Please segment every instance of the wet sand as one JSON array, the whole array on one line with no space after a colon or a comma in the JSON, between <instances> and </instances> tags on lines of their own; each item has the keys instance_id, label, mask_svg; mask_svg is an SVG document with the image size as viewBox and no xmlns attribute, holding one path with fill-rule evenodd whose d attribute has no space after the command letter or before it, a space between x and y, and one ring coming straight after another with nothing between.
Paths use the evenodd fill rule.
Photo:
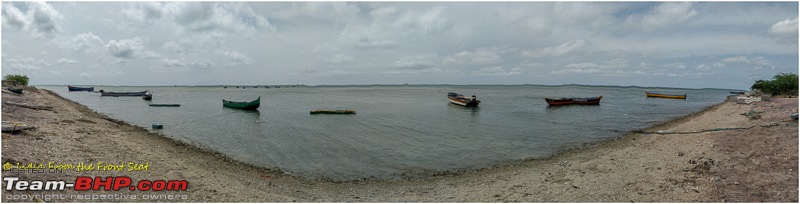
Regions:
<instances>
[{"instance_id":1,"label":"wet sand","mask_svg":"<svg viewBox=\"0 0 800 204\"><path fill-rule=\"evenodd\" d=\"M15 134L2 133L2 163L83 164L124 165L123 171L82 171L68 170L61 173L19 173L4 171L3 177L18 177L22 180L59 180L74 181L77 176L127 176L134 180L186 180L189 184L187 191L77 191L72 190L44 192L68 197L66 199L38 196L43 192L25 191L3 191L2 202L304 202L690 202L798 202L798 124L788 116L798 111L798 98L774 98L748 105L725 102L695 114L644 130L651 133L632 133L620 138L568 151L548 159L524 161L493 168L404 180L336 182L305 179L231 160L221 155L177 142L155 133L105 116L48 91L29 87L22 96L3 92L2 101L51 106L53 110L36 110L3 104L2 119L38 127ZM129 162L141 165L147 164L148 170L127 171ZM688 134L654 134L660 132L688 132L715 129L719 130ZM740 114L750 111L761 112L760 118L752 119ZM78 195L107 195L102 199L86 198L78 199ZM719 128L745 128L749 129L723 130Z\"/></svg>"}]
</instances>

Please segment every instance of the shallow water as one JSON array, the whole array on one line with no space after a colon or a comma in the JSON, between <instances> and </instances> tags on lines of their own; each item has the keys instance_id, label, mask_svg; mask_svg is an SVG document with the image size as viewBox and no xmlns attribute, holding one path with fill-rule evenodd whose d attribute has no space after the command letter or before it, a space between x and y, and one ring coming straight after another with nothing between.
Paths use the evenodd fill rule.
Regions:
<instances>
[{"instance_id":1,"label":"shallow water","mask_svg":"<svg viewBox=\"0 0 800 204\"><path fill-rule=\"evenodd\" d=\"M520 85L516 86L464 86L431 85L427 86L340 86L265 88L179 87L94 87L108 91L153 91L153 100L149 102L137 97L100 97L100 93L82 92L68 92L66 86L41 86L66 98L78 102L107 115L150 129L152 123L164 124L164 129L158 131L177 139L220 152L232 158L259 166L282 170L288 173L305 177L350 180L369 178L382 179L424 175L437 171L451 171L479 168L527 159L549 157L560 149L621 136L627 132L647 127L696 112L725 100L729 90L707 89L668 89L664 88ZM543 97L588 97L604 95L599 106L580 106L548 107ZM446 98L447 91L468 95L477 95L482 102L479 108L466 108L448 104ZM261 95L261 107L256 111L245 111L221 107L222 99L241 101L254 100ZM356 115L312 115L308 112L314 109L356 109ZM646 98L644 91L674 94L687 94L687 100ZM148 103L179 103L181 107L149 107Z\"/></svg>"}]
</instances>

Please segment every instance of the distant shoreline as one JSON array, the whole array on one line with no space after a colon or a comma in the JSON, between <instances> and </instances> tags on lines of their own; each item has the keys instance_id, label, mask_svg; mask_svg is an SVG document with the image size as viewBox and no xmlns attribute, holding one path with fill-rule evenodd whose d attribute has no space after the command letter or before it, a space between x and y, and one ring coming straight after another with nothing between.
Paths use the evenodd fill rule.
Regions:
<instances>
[{"instance_id":1,"label":"distant shoreline","mask_svg":"<svg viewBox=\"0 0 800 204\"><path fill-rule=\"evenodd\" d=\"M572 84L553 85L535 84L363 84L341 85L317 85L295 84L278 85L260 84L234 85L81 85L69 84L72 86L88 86L111 87L224 87L233 88L237 86L242 87L250 87L259 86L259 88L264 88L264 86L275 87L336 87L368 87L383 86L387 87L402 86L414 86L418 87L431 86L531 86L554 87L601 87L624 88L658 89L685 90L711 90L734 91L739 91L744 89L726 88L692 88L670 87L650 87L629 85L627 86L619 85L621 86L611 85L594 85ZM40 84L38 85L31 85L34 86L68 86L66 85Z\"/></svg>"}]
</instances>

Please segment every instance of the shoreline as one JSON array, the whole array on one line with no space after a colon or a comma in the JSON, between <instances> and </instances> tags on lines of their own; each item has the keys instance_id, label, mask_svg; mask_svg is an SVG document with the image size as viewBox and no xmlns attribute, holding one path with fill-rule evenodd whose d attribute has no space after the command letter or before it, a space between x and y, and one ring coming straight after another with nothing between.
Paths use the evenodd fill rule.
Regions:
<instances>
[{"instance_id":1,"label":"shoreline","mask_svg":"<svg viewBox=\"0 0 800 204\"><path fill-rule=\"evenodd\" d=\"M719 187L701 180L714 180L714 175L708 172L683 171L698 166L686 162L686 157L699 162L710 157L704 151L712 151L713 145L702 145L694 149L702 149L699 154L689 149L668 157L677 157L682 161L659 165L659 159L635 161L644 169L633 170L617 164L619 160L636 158L625 156L660 145L665 141L674 143L673 138L688 140L682 142L708 144L709 141L695 141L685 135L677 136L650 135L631 132L617 138L595 142L566 150L544 159L531 159L479 169L442 172L431 172L431 176L391 180L360 180L339 182L299 177L277 170L254 166L230 158L217 152L196 146L104 115L50 91L26 88L35 97L31 102L48 104L55 107L55 111L29 110L16 107L3 106L4 121L8 118L16 119L18 114L49 120L36 122L41 127L15 136L3 132L3 163L10 161L51 160L57 159L70 161L129 160L152 163L151 172L131 172L124 175L137 178L184 179L192 183L185 199L179 202L288 202L294 201L309 202L513 202L601 201L606 202L650 201L719 202L714 196L705 196ZM674 129L731 105L728 100L695 113L646 128L645 130ZM24 149L40 149L62 141L69 148L26 156ZM86 172L69 172L65 174L21 175L30 178L55 178L74 179L76 175L86 175ZM102 148L130 150L123 152L93 152L92 148L75 144L87 141ZM795 195L794 199L766 201L797 201L797 154L795 142L793 183ZM631 174L642 175L640 179L634 179L613 189L615 180L630 180ZM63 140L49 139L48 132L63 136ZM657 170L655 175L647 166L656 166L667 171ZM3 94L4 100L14 100L15 96ZM798 140L796 122L794 127L794 141ZM57 132L58 126L74 132ZM108 172L88 172L98 175L109 175ZM663 183L647 182L654 179L668 181ZM630 186L638 187L632 196ZM9 145L13 141L24 145L15 146ZM4 202L18 201L3 197ZM115 200L101 200L97 202L118 202ZM715 133L699 133L695 135L709 135ZM753 108L757 105L741 105ZM795 98L794 107L796 112L797 102ZM9 192L13 195L21 192Z\"/></svg>"}]
</instances>

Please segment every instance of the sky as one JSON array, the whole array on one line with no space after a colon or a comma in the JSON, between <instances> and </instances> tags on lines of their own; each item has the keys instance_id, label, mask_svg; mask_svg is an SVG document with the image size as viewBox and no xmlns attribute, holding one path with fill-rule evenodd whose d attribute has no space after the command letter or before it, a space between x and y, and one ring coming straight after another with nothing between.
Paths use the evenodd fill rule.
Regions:
<instances>
[{"instance_id":1,"label":"sky","mask_svg":"<svg viewBox=\"0 0 800 204\"><path fill-rule=\"evenodd\" d=\"M660 87L748 89L757 79L769 79L777 73L798 73L798 2L2 2L2 75L23 74L29 76L32 84L105 85L205 85L238 84L259 85L290 84L327 85L383 84L574 84Z\"/></svg>"}]
</instances>

